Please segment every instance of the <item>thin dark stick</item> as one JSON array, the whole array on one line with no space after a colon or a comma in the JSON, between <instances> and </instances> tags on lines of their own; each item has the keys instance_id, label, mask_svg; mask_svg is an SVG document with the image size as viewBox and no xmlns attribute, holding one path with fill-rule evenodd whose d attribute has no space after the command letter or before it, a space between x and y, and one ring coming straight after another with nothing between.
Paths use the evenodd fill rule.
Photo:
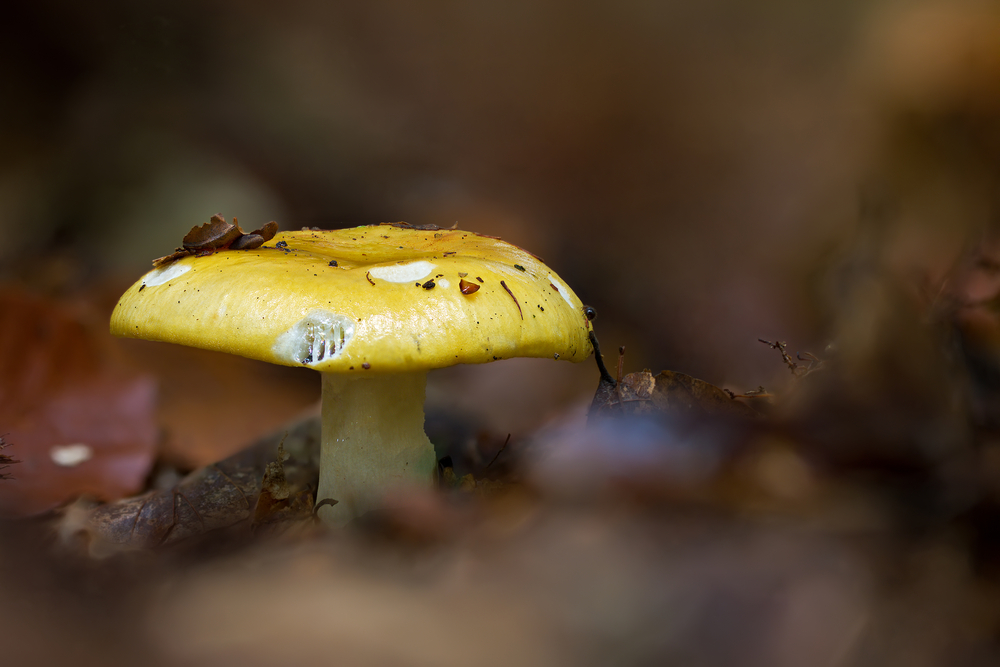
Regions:
<instances>
[{"instance_id":1,"label":"thin dark stick","mask_svg":"<svg viewBox=\"0 0 1000 667\"><path fill-rule=\"evenodd\" d=\"M502 279L500 282L501 285L507 292L515 302L517 306L519 313L521 319L523 320L523 313L521 309L520 305L517 299L509 288Z\"/></svg>"},{"instance_id":2,"label":"thin dark stick","mask_svg":"<svg viewBox=\"0 0 1000 667\"><path fill-rule=\"evenodd\" d=\"M504 443L500 449L494 457L486 467L487 470L496 460L499 456L504 450L509 442L511 438L511 434L509 432Z\"/></svg>"},{"instance_id":3,"label":"thin dark stick","mask_svg":"<svg viewBox=\"0 0 1000 667\"><path fill-rule=\"evenodd\" d=\"M594 331L590 331L589 338L595 353L595 357L601 376L601 382L608 384L612 387L618 386L615 378L610 375L604 363L598 340Z\"/></svg>"}]
</instances>

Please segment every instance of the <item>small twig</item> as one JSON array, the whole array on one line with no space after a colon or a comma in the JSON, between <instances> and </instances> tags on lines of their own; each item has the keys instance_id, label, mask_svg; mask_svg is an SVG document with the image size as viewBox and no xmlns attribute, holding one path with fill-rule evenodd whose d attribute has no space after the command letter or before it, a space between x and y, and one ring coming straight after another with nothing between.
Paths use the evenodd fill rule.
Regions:
<instances>
[{"instance_id":1,"label":"small twig","mask_svg":"<svg viewBox=\"0 0 1000 667\"><path fill-rule=\"evenodd\" d=\"M731 399L744 398L770 398L774 396L767 392L763 386L758 386L757 390L751 390L741 394L736 394L732 391L728 389L723 389L729 395Z\"/></svg>"},{"instance_id":2,"label":"small twig","mask_svg":"<svg viewBox=\"0 0 1000 667\"><path fill-rule=\"evenodd\" d=\"M312 518L314 522L319 523L318 511L321 507L326 506L333 506L339 503L339 501L334 499L329 498L325 498L314 505L312 514Z\"/></svg>"},{"instance_id":3,"label":"small twig","mask_svg":"<svg viewBox=\"0 0 1000 667\"><path fill-rule=\"evenodd\" d=\"M824 367L825 362L809 352L801 353L797 353L796 357L801 363L796 363L786 351L787 343L782 341L770 341L760 338L759 341L780 352L782 359L789 369L792 374L799 377L803 377L815 371L820 370Z\"/></svg>"},{"instance_id":4,"label":"small twig","mask_svg":"<svg viewBox=\"0 0 1000 667\"><path fill-rule=\"evenodd\" d=\"M511 434L509 432L504 443L497 453L486 467L487 470L497 459L500 455L505 449L511 438Z\"/></svg>"},{"instance_id":5,"label":"small twig","mask_svg":"<svg viewBox=\"0 0 1000 667\"><path fill-rule=\"evenodd\" d=\"M759 341L780 352L783 360L794 375L799 365L795 363L786 351L787 343L782 341L770 341L760 338Z\"/></svg>"},{"instance_id":6,"label":"small twig","mask_svg":"<svg viewBox=\"0 0 1000 667\"><path fill-rule=\"evenodd\" d=\"M601 383L608 384L613 388L617 386L617 382L609 373L604 363L603 356L601 353L598 340L594 331L589 331L589 338L594 350L596 362L598 366L601 377Z\"/></svg>"},{"instance_id":7,"label":"small twig","mask_svg":"<svg viewBox=\"0 0 1000 667\"><path fill-rule=\"evenodd\" d=\"M523 313L520 305L517 299L513 294L509 287L506 285L505 281L501 280L500 283L503 288L504 288L514 301L518 309L520 317L523 321Z\"/></svg>"}]
</instances>

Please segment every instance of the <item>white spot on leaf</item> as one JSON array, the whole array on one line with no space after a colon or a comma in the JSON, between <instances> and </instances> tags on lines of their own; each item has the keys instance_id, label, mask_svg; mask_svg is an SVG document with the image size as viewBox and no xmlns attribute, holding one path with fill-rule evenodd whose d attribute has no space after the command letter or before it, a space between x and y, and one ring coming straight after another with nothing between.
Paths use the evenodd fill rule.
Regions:
<instances>
[{"instance_id":1,"label":"white spot on leaf","mask_svg":"<svg viewBox=\"0 0 1000 667\"><path fill-rule=\"evenodd\" d=\"M76 443L71 445L59 446L55 446L50 449L50 458L58 465L65 467L74 467L94 457L92 447L82 443Z\"/></svg>"}]
</instances>

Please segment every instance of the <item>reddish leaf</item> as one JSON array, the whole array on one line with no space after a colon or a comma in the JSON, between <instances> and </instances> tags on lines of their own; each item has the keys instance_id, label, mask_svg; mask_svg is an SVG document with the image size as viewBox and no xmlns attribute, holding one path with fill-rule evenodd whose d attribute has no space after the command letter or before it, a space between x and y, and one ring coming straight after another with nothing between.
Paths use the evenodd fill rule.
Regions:
<instances>
[{"instance_id":1,"label":"reddish leaf","mask_svg":"<svg viewBox=\"0 0 1000 667\"><path fill-rule=\"evenodd\" d=\"M101 339L109 335L95 332L66 307L42 299L11 292L0 292L0 431L13 446L10 452L23 462L12 473L14 480L0 486L0 515L19 516L45 511L84 493L103 500L113 500L140 490L153 461L157 432L154 419L155 380L109 364Z\"/></svg>"}]
</instances>

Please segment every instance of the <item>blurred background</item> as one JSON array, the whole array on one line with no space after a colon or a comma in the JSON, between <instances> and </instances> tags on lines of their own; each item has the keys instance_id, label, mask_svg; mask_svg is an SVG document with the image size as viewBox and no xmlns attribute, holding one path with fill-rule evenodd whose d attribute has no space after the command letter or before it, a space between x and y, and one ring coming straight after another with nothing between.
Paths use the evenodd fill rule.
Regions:
<instances>
[{"instance_id":1,"label":"blurred background","mask_svg":"<svg viewBox=\"0 0 1000 667\"><path fill-rule=\"evenodd\" d=\"M967 482L971 447L1000 444L1000 325L996 305L1000 248L995 233L1000 207L1000 4L992 0L601 2L289 2L161 1L81 3L43 0L7 8L0 29L0 422L35 496L0 482L0 508L6 516L42 511L83 492L110 501L228 455L310 409L320 392L316 374L168 346L109 339L106 321L119 294L193 227L219 212L250 230L273 218L285 230L397 221L451 226L501 237L542 257L600 315L594 325L612 365L618 345L626 345L625 371L673 369L740 392L763 386L780 394L793 380L777 354L757 339L789 341L789 349L839 359L836 377L785 407L789 438L835 466L882 464L921 473L905 498L922 497L927 479ZM519 438L583 415L599 380L594 364L514 360L434 372L428 388L428 426L457 453L466 441L491 454L510 432ZM812 578L816 543L794 556L807 563L803 607L817 594L835 597L844 637L869 610L850 589L871 574L855 561ZM99 475L70 473L47 459L31 462L30 447L87 441L109 462ZM114 429L65 415L92 414L83 397L99 402L116 416ZM762 551L744 567L768 569L771 534L746 539ZM955 553L921 550L917 567L932 570ZM794 645L760 664L800 664ZM927 322L944 323L958 338L927 332ZM38 425L78 423L55 434ZM726 531L709 548L725 552ZM466 450L470 470L483 461ZM729 664L723 654L703 664Z\"/></svg>"},{"instance_id":2,"label":"blurred background","mask_svg":"<svg viewBox=\"0 0 1000 667\"><path fill-rule=\"evenodd\" d=\"M69 2L21 3L0 28L0 82L7 101L0 110L0 280L36 294L90 302L93 324L105 318L118 295L188 231L217 211L251 229L273 218L286 230L396 221L458 227L501 237L542 257L599 313L598 331L610 351L626 344L629 369L674 369L740 390L756 388L785 373L756 338L787 339L798 349L821 350L827 342L818 266L853 232L877 134L879 103L865 92L870 32L882 30L873 3L713 2L693 6L672 2L580 3L267 3L105 2L93 7ZM280 403L261 429L274 428L318 391L317 378L211 357L182 365L186 352L125 343L134 362L160 378L159 418L173 439L191 442L206 421L216 437L245 443L250 433L214 419L224 404ZM597 382L594 366L518 361L432 375L430 394L500 434L533 429L570 404L585 404ZM292 383L292 394L246 389L253 380L228 381L235 369ZM182 392L164 374L181 367L191 386L212 387L208 397ZM178 403L211 406L194 416ZM184 463L205 463L207 457L181 453Z\"/></svg>"},{"instance_id":3,"label":"blurred background","mask_svg":"<svg viewBox=\"0 0 1000 667\"><path fill-rule=\"evenodd\" d=\"M866 131L875 109L856 84L868 70L863 47L876 7L874 3L711 2L692 6L671 2L389 3L104 3L86 7L67 2L22 3L4 23L1 59L4 95L0 175L3 278L39 289L73 292L107 279L132 280L214 212L238 217L247 230L274 218L285 230L395 221L460 227L502 237L545 258L598 313L608 345L628 344L632 366L677 369L719 382L757 383L772 367L758 346L758 335L811 343L820 333L806 271L854 226L873 138Z\"/></svg>"}]
</instances>

